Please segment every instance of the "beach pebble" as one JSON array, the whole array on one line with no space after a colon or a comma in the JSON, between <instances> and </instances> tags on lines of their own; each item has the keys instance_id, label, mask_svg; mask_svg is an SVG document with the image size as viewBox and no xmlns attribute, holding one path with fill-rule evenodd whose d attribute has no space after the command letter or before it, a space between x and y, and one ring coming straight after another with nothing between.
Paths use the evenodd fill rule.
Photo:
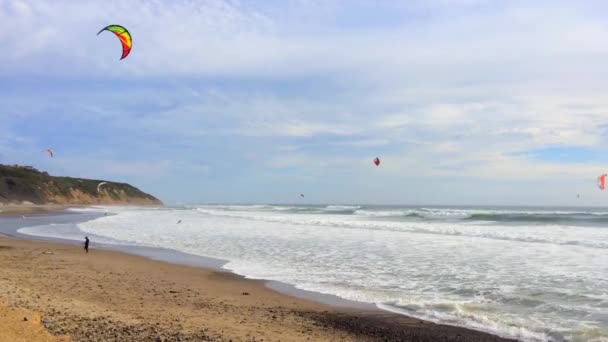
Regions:
<instances>
[{"instance_id":1,"label":"beach pebble","mask_svg":"<svg viewBox=\"0 0 608 342\"><path fill-rule=\"evenodd\" d=\"M242 292L242 295L249 295L249 293L247 292Z\"/></svg>"}]
</instances>

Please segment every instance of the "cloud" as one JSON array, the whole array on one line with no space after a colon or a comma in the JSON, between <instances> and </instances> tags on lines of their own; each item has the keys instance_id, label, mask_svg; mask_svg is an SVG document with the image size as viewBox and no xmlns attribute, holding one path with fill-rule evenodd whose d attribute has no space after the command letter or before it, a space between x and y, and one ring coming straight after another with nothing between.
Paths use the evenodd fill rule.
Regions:
<instances>
[{"instance_id":1,"label":"cloud","mask_svg":"<svg viewBox=\"0 0 608 342\"><path fill-rule=\"evenodd\" d=\"M256 134L285 136L292 137L309 137L319 135L328 135L349 136L361 131L360 129L341 124L332 124L327 122L321 123L298 121L297 120L288 122L276 124L267 124L266 127L256 127L263 129Z\"/></svg>"},{"instance_id":2,"label":"cloud","mask_svg":"<svg viewBox=\"0 0 608 342\"><path fill-rule=\"evenodd\" d=\"M386 139L378 138L377 139L371 138L362 138L364 139L350 140L338 142L336 144L341 146L362 147L368 147L385 146L390 144L390 140Z\"/></svg>"},{"instance_id":3,"label":"cloud","mask_svg":"<svg viewBox=\"0 0 608 342\"><path fill-rule=\"evenodd\" d=\"M2 1L0 8L0 20L21 34L0 33L0 40L7 52L2 57L3 72L41 73L63 73L73 77L127 76L136 77L176 74L185 76L192 73L230 77L286 78L312 75L360 73L364 77L380 76L382 80L406 77L417 82L443 80L462 80L476 77L482 80L499 76L504 80L526 77L522 74L565 72L581 65L575 63L564 70L562 61L566 59L590 62L603 69L600 56L608 52L602 43L606 28L601 23L588 20L586 7L561 2L550 7L530 4L499 7L491 11L485 2L475 2L463 4L434 2L426 6L416 3L410 6L394 6L387 2L370 10L368 2L361 1L356 7L337 2L322 5L316 2L287 2L273 6L256 6L248 2L216 1L108 1L104 3L61 1L51 3L27 0ZM112 20L128 27L134 36L134 48L128 63L117 64L118 44L111 34L94 36L98 30ZM399 21L386 28L375 21L366 27L364 20L378 12L387 17L391 12L400 13ZM362 28L332 24L329 19L343 14L359 18ZM426 12L438 17L417 18ZM533 28L536 35L527 34Z\"/></svg>"},{"instance_id":4,"label":"cloud","mask_svg":"<svg viewBox=\"0 0 608 342\"><path fill-rule=\"evenodd\" d=\"M218 183L215 193L236 180L275 177L304 181L328 179L359 184L348 190L355 194L368 176L369 160L378 155L384 160L382 170L392 184L438 177L456 182L480 180L524 181L585 177L602 167L592 160L541 160L532 152L552 148L602 148L607 142L608 83L602 75L608 72L605 18L601 14L605 3L458 1L335 1L114 1L97 2L0 0L0 21L12 29L0 32L0 108L0 152L8 159L49 163L28 152L50 145L71 158L70 167L91 154L107 161L106 174L127 177L157 167L156 180L182 169L185 179L202 174ZM119 63L120 46L111 34L94 35L109 22L127 25L135 40L132 55ZM97 171L101 164L92 163L80 172ZM186 188L174 190L162 188L174 197Z\"/></svg>"}]
</instances>

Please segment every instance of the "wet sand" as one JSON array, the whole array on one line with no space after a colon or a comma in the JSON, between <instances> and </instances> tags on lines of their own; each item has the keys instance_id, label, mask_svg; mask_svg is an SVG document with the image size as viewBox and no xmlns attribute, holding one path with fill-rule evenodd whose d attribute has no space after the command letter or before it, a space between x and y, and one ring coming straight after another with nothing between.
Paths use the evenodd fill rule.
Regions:
<instances>
[{"instance_id":1,"label":"wet sand","mask_svg":"<svg viewBox=\"0 0 608 342\"><path fill-rule=\"evenodd\" d=\"M0 217L22 216L37 215L48 215L54 213L59 213L64 212L66 208L71 207L76 207L78 206L55 205L46 205L24 204L0 204Z\"/></svg>"},{"instance_id":2,"label":"wet sand","mask_svg":"<svg viewBox=\"0 0 608 342\"><path fill-rule=\"evenodd\" d=\"M67 244L0 237L0 320L14 329L25 328L43 335L27 341L54 341L46 336L43 327L56 336L68 336L75 341L413 341L507 341L495 336L462 328L435 324L408 317L373 309L340 308L282 294L267 287L263 281L248 280L234 274L197 267L173 264L115 251L92 249L88 255L78 246ZM41 325L20 321L12 310L23 310L31 315L41 314ZM0 335L8 336L3 328Z\"/></svg>"}]
</instances>

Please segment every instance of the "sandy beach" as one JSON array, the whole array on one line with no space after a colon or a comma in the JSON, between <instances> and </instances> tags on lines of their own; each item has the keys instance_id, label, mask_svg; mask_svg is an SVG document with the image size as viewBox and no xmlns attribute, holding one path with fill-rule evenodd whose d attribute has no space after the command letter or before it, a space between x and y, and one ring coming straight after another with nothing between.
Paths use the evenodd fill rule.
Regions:
<instances>
[{"instance_id":1,"label":"sandy beach","mask_svg":"<svg viewBox=\"0 0 608 342\"><path fill-rule=\"evenodd\" d=\"M237 275L196 267L172 264L120 252L94 249L87 255L79 246L50 242L32 241L0 236L0 323L10 328L3 328L0 341L18 341L23 335L29 341L319 341L506 341L488 334L456 327L440 325L377 310L343 309L285 295L268 288L263 281L245 279Z\"/></svg>"}]
</instances>

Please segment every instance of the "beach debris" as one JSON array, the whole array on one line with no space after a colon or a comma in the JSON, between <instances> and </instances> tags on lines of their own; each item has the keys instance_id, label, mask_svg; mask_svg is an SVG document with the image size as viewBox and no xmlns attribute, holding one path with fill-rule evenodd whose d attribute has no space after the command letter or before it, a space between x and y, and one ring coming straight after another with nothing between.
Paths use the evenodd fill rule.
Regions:
<instances>
[{"instance_id":1,"label":"beach debris","mask_svg":"<svg viewBox=\"0 0 608 342\"><path fill-rule=\"evenodd\" d=\"M44 149L40 152L45 152L49 153L50 157L53 158L54 156L54 151L50 148L46 148L48 149Z\"/></svg>"},{"instance_id":2,"label":"beach debris","mask_svg":"<svg viewBox=\"0 0 608 342\"><path fill-rule=\"evenodd\" d=\"M101 186L105 185L108 183L104 181L105 182L100 182L97 186L97 192L100 192Z\"/></svg>"},{"instance_id":3,"label":"beach debris","mask_svg":"<svg viewBox=\"0 0 608 342\"><path fill-rule=\"evenodd\" d=\"M242 292L242 295L246 296L250 294L247 292Z\"/></svg>"},{"instance_id":4,"label":"beach debris","mask_svg":"<svg viewBox=\"0 0 608 342\"><path fill-rule=\"evenodd\" d=\"M600 190L604 190L605 188L606 182L606 178L608 175L608 174L601 174L597 179L597 183Z\"/></svg>"},{"instance_id":5,"label":"beach debris","mask_svg":"<svg viewBox=\"0 0 608 342\"><path fill-rule=\"evenodd\" d=\"M121 42L123 51L120 60L126 58L129 54L131 50L132 46L132 38L128 30L122 26L118 25L109 25L99 31L97 35L106 30L111 32L115 34Z\"/></svg>"},{"instance_id":6,"label":"beach debris","mask_svg":"<svg viewBox=\"0 0 608 342\"><path fill-rule=\"evenodd\" d=\"M380 164L380 160L377 156L375 159L374 157L373 163L377 166L381 165Z\"/></svg>"},{"instance_id":7,"label":"beach debris","mask_svg":"<svg viewBox=\"0 0 608 342\"><path fill-rule=\"evenodd\" d=\"M23 321L28 321L28 317L27 319L26 315L23 319Z\"/></svg>"}]
</instances>

